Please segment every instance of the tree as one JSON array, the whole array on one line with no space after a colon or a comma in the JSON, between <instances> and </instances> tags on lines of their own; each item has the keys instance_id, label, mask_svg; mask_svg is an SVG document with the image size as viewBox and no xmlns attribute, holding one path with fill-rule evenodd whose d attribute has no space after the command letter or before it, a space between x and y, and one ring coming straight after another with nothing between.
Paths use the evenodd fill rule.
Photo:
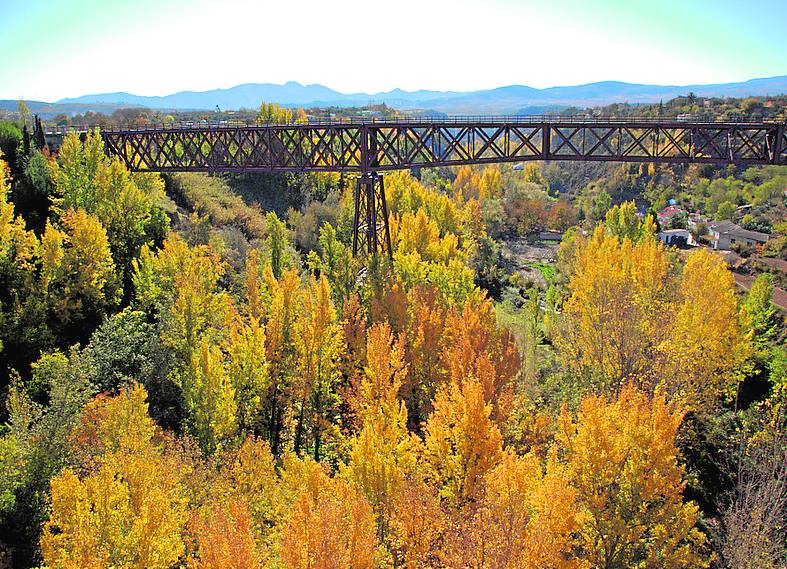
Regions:
<instances>
[{"instance_id":1,"label":"tree","mask_svg":"<svg viewBox=\"0 0 787 569\"><path fill-rule=\"evenodd\" d=\"M398 394L407 371L404 361L404 346L401 338L395 339L388 323L372 326L367 336L367 348L368 362L356 396L357 417L361 425L361 430L351 443L350 462L345 474L368 499L377 516L381 540L386 540L394 498L399 491L407 475L415 469L416 457L413 451L416 444L407 431L407 415L405 406L399 399Z\"/></svg>"},{"instance_id":2,"label":"tree","mask_svg":"<svg viewBox=\"0 0 787 569\"><path fill-rule=\"evenodd\" d=\"M736 213L737 209L734 203L729 201L725 201L718 205L716 212L716 220L732 220Z\"/></svg>"},{"instance_id":3,"label":"tree","mask_svg":"<svg viewBox=\"0 0 787 569\"><path fill-rule=\"evenodd\" d=\"M47 303L61 326L70 328L77 339L87 331L92 330L101 320L106 312L119 301L115 268L105 230L98 219L82 210L67 210L61 217L62 231L48 224L40 245L41 268L40 275L40 285Z\"/></svg>"},{"instance_id":4,"label":"tree","mask_svg":"<svg viewBox=\"0 0 787 569\"><path fill-rule=\"evenodd\" d=\"M300 490L282 531L281 546L281 557L286 567L294 569L341 569L349 567L356 569L371 569L376 566L379 545L372 508L364 496L349 483L339 478L330 478L323 472L317 475L318 480Z\"/></svg>"},{"instance_id":5,"label":"tree","mask_svg":"<svg viewBox=\"0 0 787 569\"><path fill-rule=\"evenodd\" d=\"M423 209L419 209L416 214L403 214L401 218L392 219L391 235L394 246L398 252L407 253L417 252L422 260L445 263L459 254L459 240L453 233L447 233L441 237L438 226L428 218Z\"/></svg>"},{"instance_id":6,"label":"tree","mask_svg":"<svg viewBox=\"0 0 787 569\"><path fill-rule=\"evenodd\" d=\"M19 488L23 486L25 482L26 463L27 459L25 449L21 447L16 436L10 435L5 435L0 438L0 470L4 473L0 480L0 515L13 508L16 501L16 494Z\"/></svg>"},{"instance_id":7,"label":"tree","mask_svg":"<svg viewBox=\"0 0 787 569\"><path fill-rule=\"evenodd\" d=\"M121 566L143 568L168 568L180 559L184 551L181 532L186 520L186 504L177 475L177 466L169 462L161 449L152 440L153 424L147 416L146 393L143 388L137 386L121 392L117 398L98 398L85 408L84 426L75 433L77 440L90 441L84 449L91 451L94 439L102 453L86 463L90 466L83 478L67 467L51 481L52 502L50 519L44 524L41 549L45 565L53 568Z\"/></svg>"},{"instance_id":8,"label":"tree","mask_svg":"<svg viewBox=\"0 0 787 569\"><path fill-rule=\"evenodd\" d=\"M280 481L270 446L263 440L249 435L236 451L229 453L213 489L214 498L217 502L236 501L244 503L248 508L251 519L251 526L258 552L268 554L273 551L278 532L285 519L293 498ZM285 459L285 464L292 459L289 455Z\"/></svg>"},{"instance_id":9,"label":"tree","mask_svg":"<svg viewBox=\"0 0 787 569\"><path fill-rule=\"evenodd\" d=\"M335 306L343 306L346 299L351 295L355 288L358 265L349 248L342 242L338 238L336 229L329 223L324 223L320 229L319 244L320 254L310 253L310 263L312 270L325 274L331 287L333 301Z\"/></svg>"},{"instance_id":10,"label":"tree","mask_svg":"<svg viewBox=\"0 0 787 569\"><path fill-rule=\"evenodd\" d=\"M776 307L772 300L774 286L773 275L766 273L762 273L754 280L741 308L745 324L752 333L756 351L761 354L769 348L779 336L781 325L781 320Z\"/></svg>"},{"instance_id":11,"label":"tree","mask_svg":"<svg viewBox=\"0 0 787 569\"><path fill-rule=\"evenodd\" d=\"M242 433L261 432L263 427L259 420L269 388L269 369L266 353L265 327L254 317L250 317L247 323L237 318L230 332L228 343L229 362L227 370L235 395L239 427Z\"/></svg>"},{"instance_id":12,"label":"tree","mask_svg":"<svg viewBox=\"0 0 787 569\"><path fill-rule=\"evenodd\" d=\"M339 379L339 364L341 352L341 335L334 308L330 298L330 288L325 276L321 275L319 281L312 276L303 301L303 313L294 326L295 344L298 360L295 389L298 400L297 418L294 437L294 447L296 454L308 446L312 447L315 460L319 460L326 440L337 436L335 429L338 402L337 383ZM309 444L307 446L307 431L311 431Z\"/></svg>"},{"instance_id":13,"label":"tree","mask_svg":"<svg viewBox=\"0 0 787 569\"><path fill-rule=\"evenodd\" d=\"M276 279L280 279L285 265L289 265L286 255L289 242L289 235L285 223L279 219L275 212L269 212L266 217L268 236L265 243L270 254L270 261L273 274Z\"/></svg>"},{"instance_id":14,"label":"tree","mask_svg":"<svg viewBox=\"0 0 787 569\"><path fill-rule=\"evenodd\" d=\"M729 503L722 513L722 521L725 532L721 546L721 553L727 566L743 569L753 569L761 567L778 567L787 561L787 544L783 538L784 528L787 521L787 485L785 481L787 474L787 442L785 435L787 416L783 410L776 410L774 424L768 425L748 441L739 462L736 485Z\"/></svg>"},{"instance_id":15,"label":"tree","mask_svg":"<svg viewBox=\"0 0 787 569\"><path fill-rule=\"evenodd\" d=\"M586 199L583 204L584 213L586 218L595 221L603 220L607 211L611 208L613 203L610 194L604 190L597 191L592 197Z\"/></svg>"},{"instance_id":16,"label":"tree","mask_svg":"<svg viewBox=\"0 0 787 569\"><path fill-rule=\"evenodd\" d=\"M663 246L652 238L634 244L628 238L621 241L614 235L606 234L603 225L599 225L588 243L577 252L569 285L571 296L563 305L563 319L555 340L566 366L585 380L617 389L627 381L637 381L644 385L650 384L657 379L654 372L657 347L664 332L665 299L667 291L669 268L667 256Z\"/></svg>"},{"instance_id":17,"label":"tree","mask_svg":"<svg viewBox=\"0 0 787 569\"><path fill-rule=\"evenodd\" d=\"M733 278L722 257L702 247L690 254L683 269L680 282L680 296L673 326L659 349L664 354L665 368L662 376L668 392L679 398L690 408L709 410L716 406L723 396L732 396L735 392L740 378L739 369L751 353L751 340L741 329Z\"/></svg>"},{"instance_id":18,"label":"tree","mask_svg":"<svg viewBox=\"0 0 787 569\"><path fill-rule=\"evenodd\" d=\"M30 115L29 108L24 100L20 98L17 103L17 108L18 112L22 118L24 124L26 124L27 120Z\"/></svg>"},{"instance_id":19,"label":"tree","mask_svg":"<svg viewBox=\"0 0 787 569\"><path fill-rule=\"evenodd\" d=\"M163 344L173 350L178 359L175 364L187 364L192 353L199 349L202 338L208 339L210 343L217 343L222 339L234 313L230 296L220 286L220 281L226 270L226 266L209 246L191 247L181 238L174 233L166 240L162 249L154 253L148 247L144 247L139 258L133 262L136 306L162 319L161 339Z\"/></svg>"},{"instance_id":20,"label":"tree","mask_svg":"<svg viewBox=\"0 0 787 569\"><path fill-rule=\"evenodd\" d=\"M15 546L15 560L23 565L33 565L39 553L35 548L43 525L47 518L50 479L66 465L71 456L70 434L80 418L81 410L95 391L89 381L77 349L72 349L70 357L58 352L43 354L32 367L31 379L24 382L16 381L10 386L5 403L9 417L6 435L22 454L15 457L23 462L12 463L2 474L8 484L16 489L14 502L0 519L0 531L6 543Z\"/></svg>"},{"instance_id":21,"label":"tree","mask_svg":"<svg viewBox=\"0 0 787 569\"><path fill-rule=\"evenodd\" d=\"M486 474L483 497L471 523L472 531L476 538L473 551L469 553L481 561L480 566L516 569L539 569L544 567L571 568L577 565L571 555L574 543L574 533L578 528L578 517L574 501L576 492L569 486L564 470L557 462L555 453L551 456L545 474L539 459L531 454L521 457L505 452L499 464Z\"/></svg>"},{"instance_id":22,"label":"tree","mask_svg":"<svg viewBox=\"0 0 787 569\"><path fill-rule=\"evenodd\" d=\"M432 489L418 475L407 479L394 497L390 526L391 534L388 540L390 548L406 569L418 569L435 566L440 552L440 543L448 523L448 519L441 508L439 498Z\"/></svg>"},{"instance_id":23,"label":"tree","mask_svg":"<svg viewBox=\"0 0 787 569\"><path fill-rule=\"evenodd\" d=\"M27 219L30 226L40 233L44 228L49 215L51 200L54 193L54 187L51 175L50 159L41 152L35 151L30 155L24 168L24 175L15 189L15 200L17 204L18 211Z\"/></svg>"},{"instance_id":24,"label":"tree","mask_svg":"<svg viewBox=\"0 0 787 569\"><path fill-rule=\"evenodd\" d=\"M36 149L43 150L46 146L45 134L42 125L40 117L36 114L34 117L34 128L33 139Z\"/></svg>"},{"instance_id":25,"label":"tree","mask_svg":"<svg viewBox=\"0 0 787 569\"><path fill-rule=\"evenodd\" d=\"M680 567L706 567L708 563L704 552L705 536L695 527L699 510L696 504L683 501L683 467L678 465L675 435L684 415L660 396L650 397L630 386L624 386L618 396L609 401L604 396L589 396L582 401L576 420L564 409L558 424L558 443L565 454L567 474L571 486L575 489L580 512L579 557L591 566L609 569L639 566Z\"/></svg>"},{"instance_id":26,"label":"tree","mask_svg":"<svg viewBox=\"0 0 787 569\"><path fill-rule=\"evenodd\" d=\"M301 313L302 299L298 273L292 269L285 271L281 279L276 280L271 270L267 269L265 278L270 296L269 315L266 327L266 353L269 364L269 392L267 398L268 439L274 454L279 455L283 443L285 414L289 407L290 400L295 398L291 388L296 372L296 359L298 352L296 346L296 321Z\"/></svg>"},{"instance_id":27,"label":"tree","mask_svg":"<svg viewBox=\"0 0 787 569\"><path fill-rule=\"evenodd\" d=\"M158 202L164 194L164 186L160 176L153 174L130 174L123 163L117 158L111 158L106 154L102 137L96 131L89 132L83 144L76 134L67 135L64 139L56 161L50 163L55 196L53 205L56 212L64 212L70 209L81 209L92 215L97 216L106 230L114 258L125 281L131 268L132 260L139 254L141 247L168 229L168 219L162 215Z\"/></svg>"},{"instance_id":28,"label":"tree","mask_svg":"<svg viewBox=\"0 0 787 569\"><path fill-rule=\"evenodd\" d=\"M187 415L187 425L199 442L204 452L209 454L226 444L237 433L237 408L235 387L228 377L224 355L217 345L209 345L204 338L199 348L191 354L188 366L173 375L173 380L182 391L183 402Z\"/></svg>"},{"instance_id":29,"label":"tree","mask_svg":"<svg viewBox=\"0 0 787 569\"><path fill-rule=\"evenodd\" d=\"M128 308L107 318L92 334L86 350L91 362L90 380L100 391L115 392L123 385L135 380L146 384L153 372L153 365L150 342L155 335L155 328L146 321L145 314Z\"/></svg>"},{"instance_id":30,"label":"tree","mask_svg":"<svg viewBox=\"0 0 787 569\"><path fill-rule=\"evenodd\" d=\"M11 172L15 173L21 169L22 165L19 160L19 148L22 144L23 136L21 131L15 123L7 121L0 121L0 152L8 162Z\"/></svg>"},{"instance_id":31,"label":"tree","mask_svg":"<svg viewBox=\"0 0 787 569\"><path fill-rule=\"evenodd\" d=\"M256 120L258 124L284 124L293 122L293 110L285 108L276 103L272 103L262 102L259 108Z\"/></svg>"},{"instance_id":32,"label":"tree","mask_svg":"<svg viewBox=\"0 0 787 569\"><path fill-rule=\"evenodd\" d=\"M486 403L481 383L476 379L470 377L461 382L453 381L438 392L434 405L434 410L425 427L425 461L430 469L429 474L440 491L440 495L456 507L467 500L478 497L481 490L483 476L498 463L502 449L502 438L499 430L491 419L491 405Z\"/></svg>"},{"instance_id":33,"label":"tree","mask_svg":"<svg viewBox=\"0 0 787 569\"><path fill-rule=\"evenodd\" d=\"M636 213L636 207L634 201L629 201L612 207L606 212L604 225L607 231L622 240L627 239L635 241L639 238L640 223Z\"/></svg>"},{"instance_id":34,"label":"tree","mask_svg":"<svg viewBox=\"0 0 787 569\"><path fill-rule=\"evenodd\" d=\"M493 303L487 299L476 296L467 300L460 309L452 306L446 314L445 329L442 340L441 363L450 381L459 382L471 375L481 383L485 400L492 405L491 417L500 427L504 424L509 412L513 390L512 381L520 369L521 360L512 335L507 330L498 328Z\"/></svg>"},{"instance_id":35,"label":"tree","mask_svg":"<svg viewBox=\"0 0 787 569\"><path fill-rule=\"evenodd\" d=\"M405 329L406 339L406 355L408 371L404 379L402 394L408 409L408 424L410 429L420 433L421 425L432 409L432 402L439 386L445 381L445 372L441 360L442 337L445 330L445 321L447 308L438 302L438 293L436 288L421 284L407 292L408 321Z\"/></svg>"},{"instance_id":36,"label":"tree","mask_svg":"<svg viewBox=\"0 0 787 569\"><path fill-rule=\"evenodd\" d=\"M196 539L196 550L189 558L187 567L195 569L259 569L261 565L261 558L255 543L247 504L241 500L231 500L225 505L213 503L207 515L193 515L189 523L190 529Z\"/></svg>"}]
</instances>

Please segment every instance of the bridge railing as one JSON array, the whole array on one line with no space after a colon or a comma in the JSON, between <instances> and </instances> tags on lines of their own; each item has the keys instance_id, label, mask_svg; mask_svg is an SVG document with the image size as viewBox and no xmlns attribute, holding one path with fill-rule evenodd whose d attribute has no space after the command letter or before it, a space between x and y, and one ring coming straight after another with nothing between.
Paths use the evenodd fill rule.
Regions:
<instances>
[{"instance_id":1,"label":"bridge railing","mask_svg":"<svg viewBox=\"0 0 787 569\"><path fill-rule=\"evenodd\" d=\"M487 123L536 124L551 123L588 125L596 123L600 125L619 124L708 124L760 125L765 124L777 124L783 121L765 119L753 120L746 117L718 118L711 119L704 117L643 117L578 115L566 116L551 114L541 115L457 115L451 116L433 115L398 117L367 117L361 116L326 118L313 118L305 122L261 122L254 120L237 120L233 119L217 121L207 120L168 122L162 123L80 126L72 125L46 128L46 134L51 136L64 135L74 132L83 133L96 128L106 131L136 132L199 129L229 129L234 128L311 126L320 127L327 126L409 124L453 124L457 125Z\"/></svg>"}]
</instances>

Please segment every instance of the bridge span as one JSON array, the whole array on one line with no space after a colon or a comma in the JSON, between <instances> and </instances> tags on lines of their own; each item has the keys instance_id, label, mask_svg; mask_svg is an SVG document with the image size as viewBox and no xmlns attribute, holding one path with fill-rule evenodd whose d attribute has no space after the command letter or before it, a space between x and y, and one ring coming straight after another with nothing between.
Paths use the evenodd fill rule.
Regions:
<instances>
[{"instance_id":1,"label":"bridge span","mask_svg":"<svg viewBox=\"0 0 787 569\"><path fill-rule=\"evenodd\" d=\"M357 255L381 251L392 254L382 173L389 170L544 160L735 164L740 165L787 165L787 131L783 122L691 122L672 119L645 119L533 117L465 117L451 118L330 122L299 124L185 124L104 130L102 134L108 152L119 157L130 170L160 172L339 172L357 174L353 252Z\"/></svg>"}]
</instances>

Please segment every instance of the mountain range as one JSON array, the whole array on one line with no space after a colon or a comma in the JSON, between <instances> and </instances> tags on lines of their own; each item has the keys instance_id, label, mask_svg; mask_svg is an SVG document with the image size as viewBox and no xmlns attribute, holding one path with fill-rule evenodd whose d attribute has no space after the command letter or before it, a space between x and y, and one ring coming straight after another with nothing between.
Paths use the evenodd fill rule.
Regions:
<instances>
[{"instance_id":1,"label":"mountain range","mask_svg":"<svg viewBox=\"0 0 787 569\"><path fill-rule=\"evenodd\" d=\"M140 96L122 92L88 95L63 99L54 103L39 103L42 107L48 105L47 112L58 108L103 111L113 108L136 106L165 110L206 110L210 109L235 110L243 108L257 108L262 100L292 107L336 106L341 107L361 106L373 103L384 103L398 109L419 109L452 114L514 114L546 112L572 106L586 107L620 103L653 103L693 92L696 96L719 97L737 97L787 94L787 75L735 83L672 86L637 84L613 81L539 89L522 85L514 85L485 90L464 92L419 90L410 92L397 89L391 91L374 93L342 93L319 84L305 85L290 81L282 85L266 83L250 83L228 88L200 92L184 91L164 96ZM30 110L36 112L34 103Z\"/></svg>"}]
</instances>

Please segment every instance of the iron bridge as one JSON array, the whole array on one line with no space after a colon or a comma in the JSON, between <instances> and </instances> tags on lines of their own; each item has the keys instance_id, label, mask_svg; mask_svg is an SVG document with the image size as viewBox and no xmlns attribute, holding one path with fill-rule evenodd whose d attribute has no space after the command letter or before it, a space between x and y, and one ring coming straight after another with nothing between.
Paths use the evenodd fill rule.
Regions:
<instances>
[{"instance_id":1,"label":"iron bridge","mask_svg":"<svg viewBox=\"0 0 787 569\"><path fill-rule=\"evenodd\" d=\"M452 118L252 125L244 124L187 124L118 129L101 132L108 152L119 157L130 170L159 172L341 172L357 174L353 252L357 255L392 251L382 173L390 170L545 160L659 163L702 163L748 165L787 165L787 131L783 122L690 122L677 120L552 118L546 117Z\"/></svg>"}]
</instances>

